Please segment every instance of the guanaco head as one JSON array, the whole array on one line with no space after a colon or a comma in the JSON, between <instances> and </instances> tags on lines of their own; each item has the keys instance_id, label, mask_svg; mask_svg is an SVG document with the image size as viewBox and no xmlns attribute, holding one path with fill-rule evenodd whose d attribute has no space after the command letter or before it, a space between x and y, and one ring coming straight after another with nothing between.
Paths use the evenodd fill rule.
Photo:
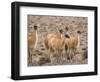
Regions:
<instances>
[{"instance_id":1,"label":"guanaco head","mask_svg":"<svg viewBox=\"0 0 100 82\"><path fill-rule=\"evenodd\" d=\"M60 28L59 33L61 33L62 35L63 31L62 28L61 30Z\"/></svg>"},{"instance_id":2,"label":"guanaco head","mask_svg":"<svg viewBox=\"0 0 100 82\"><path fill-rule=\"evenodd\" d=\"M65 38L69 38L71 37L67 34L65 34Z\"/></svg>"},{"instance_id":3,"label":"guanaco head","mask_svg":"<svg viewBox=\"0 0 100 82\"><path fill-rule=\"evenodd\" d=\"M77 33L80 34L81 34L81 31L78 30Z\"/></svg>"},{"instance_id":4,"label":"guanaco head","mask_svg":"<svg viewBox=\"0 0 100 82\"><path fill-rule=\"evenodd\" d=\"M35 24L34 26L34 30L37 30L37 26Z\"/></svg>"},{"instance_id":5,"label":"guanaco head","mask_svg":"<svg viewBox=\"0 0 100 82\"><path fill-rule=\"evenodd\" d=\"M63 36L64 38L64 32L61 28L59 31L59 32L62 38Z\"/></svg>"},{"instance_id":6,"label":"guanaco head","mask_svg":"<svg viewBox=\"0 0 100 82\"><path fill-rule=\"evenodd\" d=\"M65 34L65 38L70 38L70 36L68 32L68 27L66 27L65 30L66 30Z\"/></svg>"},{"instance_id":7,"label":"guanaco head","mask_svg":"<svg viewBox=\"0 0 100 82\"><path fill-rule=\"evenodd\" d=\"M59 30L60 34L61 34L66 38L70 38L70 36L65 32L61 29Z\"/></svg>"}]
</instances>

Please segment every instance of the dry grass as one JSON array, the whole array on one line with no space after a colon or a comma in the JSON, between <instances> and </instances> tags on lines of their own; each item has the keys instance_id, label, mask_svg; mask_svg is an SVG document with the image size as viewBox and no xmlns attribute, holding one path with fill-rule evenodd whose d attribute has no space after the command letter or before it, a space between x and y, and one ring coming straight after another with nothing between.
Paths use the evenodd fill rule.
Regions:
<instances>
[{"instance_id":1,"label":"dry grass","mask_svg":"<svg viewBox=\"0 0 100 82\"><path fill-rule=\"evenodd\" d=\"M87 28L88 30L87 24L88 20L87 17L73 17L65 16L67 17L59 16L60 17L52 16L40 16L28 15L28 32L32 32L30 31L34 30L32 26L36 25L37 23L38 27L38 40L36 48L33 50L32 55L32 63L29 63L28 61L28 66L41 66L56 65L65 65L69 64L67 65L83 64L87 64L88 62L87 63L88 58L87 49L88 48L87 45L88 45L87 40ZM79 30L83 33L80 34L81 44L80 42L80 47L77 51L74 57L70 60L67 58L66 54L62 55L64 56L59 56L53 55L50 60L49 55L49 54L44 45L44 36L45 38L47 34L52 33L57 33L59 28L60 29L61 29L66 32L67 32L67 29L69 34L73 35L75 34L75 30ZM29 62L29 57L28 59ZM29 56L29 54L27 55Z\"/></svg>"}]
</instances>

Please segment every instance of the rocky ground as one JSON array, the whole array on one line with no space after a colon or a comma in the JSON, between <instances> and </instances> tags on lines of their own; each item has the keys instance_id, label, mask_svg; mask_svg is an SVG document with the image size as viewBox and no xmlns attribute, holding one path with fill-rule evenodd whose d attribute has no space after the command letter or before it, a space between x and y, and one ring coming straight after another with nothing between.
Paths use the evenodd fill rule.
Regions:
<instances>
[{"instance_id":1,"label":"rocky ground","mask_svg":"<svg viewBox=\"0 0 100 82\"><path fill-rule=\"evenodd\" d=\"M88 46L87 39L88 25L88 21L87 17L79 17L65 16L67 17L59 16L40 16L28 15L28 33L34 31L33 26L36 25L38 26L38 40L36 48L33 50L32 55L32 63L29 63L28 61L28 66L38 66L59 65L64 65L71 64L69 65L78 64L87 64L88 62L88 56L87 52ZM81 42L80 45L80 49L79 47L78 51L72 59L71 61L68 60L66 56L66 55L62 57L59 58L59 62L58 59L58 58L54 56L54 58L53 56L51 60L49 57L49 55L44 45L44 36L45 38L48 33L57 33L59 29L63 29L61 30L68 32L70 35L74 35L75 33L75 31L79 30L81 31L80 38ZM29 57L28 59L29 62ZM67 27L67 31L66 29ZM29 54L27 55L29 56Z\"/></svg>"}]
</instances>

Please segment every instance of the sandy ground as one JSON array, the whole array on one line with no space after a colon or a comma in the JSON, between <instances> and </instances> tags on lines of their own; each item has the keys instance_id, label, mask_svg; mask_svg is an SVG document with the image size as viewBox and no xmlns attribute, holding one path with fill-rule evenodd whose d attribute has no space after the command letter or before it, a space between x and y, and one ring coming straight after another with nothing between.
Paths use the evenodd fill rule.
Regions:
<instances>
[{"instance_id":1,"label":"sandy ground","mask_svg":"<svg viewBox=\"0 0 100 82\"><path fill-rule=\"evenodd\" d=\"M38 66L59 65L64 65L71 64L69 65L81 64L85 64L89 63L87 61L88 57L87 50L88 46L86 45L88 45L87 41L88 23L88 18L86 17L75 17L69 16L71 17L67 16L66 17L60 16L39 16L30 15L26 16L28 17L28 33L34 32L34 30L33 26L36 25L38 26L38 39L36 48L34 49L33 50L31 56L32 54L32 62L30 63L28 62L28 67L29 66ZM61 29L71 35L75 35L76 31L79 30L81 31L80 38L80 46L75 55L70 62L68 59L65 54L63 57L57 57L53 56L51 60L49 57L49 52L48 54L47 50L44 45L44 38L48 35L46 34L53 33L57 33L59 29ZM28 61L31 59L29 59L29 55L28 53ZM67 27L67 31L66 29Z\"/></svg>"}]
</instances>

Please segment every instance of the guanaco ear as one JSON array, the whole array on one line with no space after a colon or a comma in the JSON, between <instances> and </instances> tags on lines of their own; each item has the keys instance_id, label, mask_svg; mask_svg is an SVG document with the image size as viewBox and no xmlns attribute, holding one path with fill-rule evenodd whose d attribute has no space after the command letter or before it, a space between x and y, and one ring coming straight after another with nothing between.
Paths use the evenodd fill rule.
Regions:
<instances>
[{"instance_id":1,"label":"guanaco ear","mask_svg":"<svg viewBox=\"0 0 100 82\"><path fill-rule=\"evenodd\" d=\"M34 26L34 30L37 30L37 26L35 24Z\"/></svg>"}]
</instances>

